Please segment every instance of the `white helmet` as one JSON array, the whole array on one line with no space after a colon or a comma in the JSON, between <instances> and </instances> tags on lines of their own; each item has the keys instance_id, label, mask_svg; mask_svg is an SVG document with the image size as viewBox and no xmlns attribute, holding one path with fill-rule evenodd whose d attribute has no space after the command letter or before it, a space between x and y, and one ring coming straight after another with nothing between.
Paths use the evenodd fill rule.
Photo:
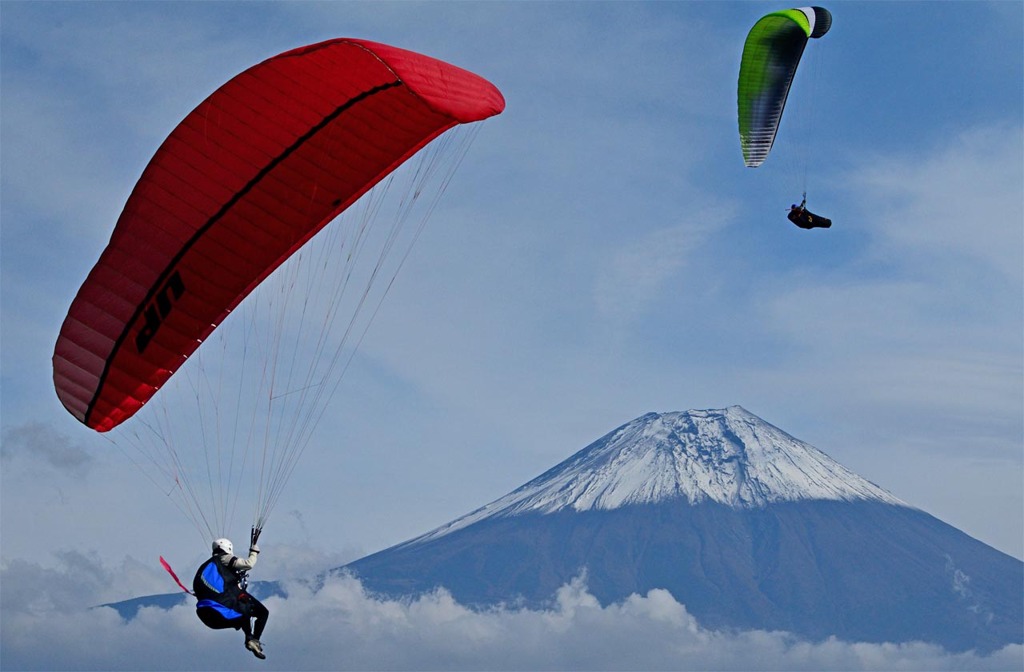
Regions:
<instances>
[{"instance_id":1,"label":"white helmet","mask_svg":"<svg viewBox=\"0 0 1024 672\"><path fill-rule=\"evenodd\" d=\"M220 554L233 555L233 546L231 541L225 538L220 538L213 541L212 548L213 554L218 555Z\"/></svg>"}]
</instances>

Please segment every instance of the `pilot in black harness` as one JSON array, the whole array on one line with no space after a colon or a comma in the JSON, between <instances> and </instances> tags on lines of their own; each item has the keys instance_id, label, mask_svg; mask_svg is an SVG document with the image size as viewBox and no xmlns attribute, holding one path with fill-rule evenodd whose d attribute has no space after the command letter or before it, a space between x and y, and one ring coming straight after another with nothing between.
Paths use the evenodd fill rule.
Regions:
<instances>
[{"instance_id":1,"label":"pilot in black harness","mask_svg":"<svg viewBox=\"0 0 1024 672\"><path fill-rule=\"evenodd\" d=\"M831 220L812 213L806 209L806 195L805 193L803 199L800 205L792 204L787 216L790 221L800 228L804 229L823 228L830 228L832 224Z\"/></svg>"},{"instance_id":2,"label":"pilot in black harness","mask_svg":"<svg viewBox=\"0 0 1024 672\"><path fill-rule=\"evenodd\" d=\"M212 545L212 557L200 566L194 578L193 590L197 600L197 615L204 624L213 629L239 628L245 633L245 647L261 660L265 658L260 639L269 615L267 608L254 597L246 592L247 574L256 564L259 551L256 541L260 530L253 530L248 560L233 555L233 546L229 540L223 538L215 540ZM255 619L254 627L250 619Z\"/></svg>"}]
</instances>

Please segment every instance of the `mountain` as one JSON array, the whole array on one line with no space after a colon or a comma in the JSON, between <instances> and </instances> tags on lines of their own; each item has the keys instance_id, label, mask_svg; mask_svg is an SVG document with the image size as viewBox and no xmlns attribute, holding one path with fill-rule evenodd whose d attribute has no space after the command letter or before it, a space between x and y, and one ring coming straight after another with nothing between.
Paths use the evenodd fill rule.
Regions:
<instances>
[{"instance_id":1,"label":"mountain","mask_svg":"<svg viewBox=\"0 0 1024 672\"><path fill-rule=\"evenodd\" d=\"M972 538L863 479L808 444L798 440L736 405L727 409L647 414L622 426L506 496L422 536L338 568L357 575L368 589L389 596L403 596L446 587L459 602L480 607L499 604L544 605L559 587L585 572L590 592L605 605L658 588L668 589L705 627L783 630L817 641L831 636L850 641L885 642L928 641L954 651L973 649L986 652L1024 640L1024 563Z\"/></svg>"},{"instance_id":2,"label":"mountain","mask_svg":"<svg viewBox=\"0 0 1024 672\"><path fill-rule=\"evenodd\" d=\"M151 607L168 610L181 605L195 606L195 598L179 590L178 592L148 595L115 602L105 603L97 605L92 608L108 607L113 608L121 618L130 621L138 615L140 608ZM260 600L264 600L273 597L288 597L286 593L277 581L254 581L249 586L249 592Z\"/></svg>"}]
</instances>

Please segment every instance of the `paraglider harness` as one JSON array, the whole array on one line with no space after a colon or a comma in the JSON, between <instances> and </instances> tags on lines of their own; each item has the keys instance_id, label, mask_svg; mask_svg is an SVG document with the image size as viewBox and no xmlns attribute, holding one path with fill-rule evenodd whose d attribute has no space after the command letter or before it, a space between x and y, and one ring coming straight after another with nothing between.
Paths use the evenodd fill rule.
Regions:
<instances>
[{"instance_id":1,"label":"paraglider harness","mask_svg":"<svg viewBox=\"0 0 1024 672\"><path fill-rule=\"evenodd\" d=\"M802 203L798 206L792 205L787 216L790 221L800 228L804 229L823 228L830 228L832 224L831 220L812 213L806 209L806 193L804 193Z\"/></svg>"},{"instance_id":2,"label":"paraglider harness","mask_svg":"<svg viewBox=\"0 0 1024 672\"><path fill-rule=\"evenodd\" d=\"M220 556L215 555L202 564L197 571L193 584L193 592L198 601L196 605L196 614L208 627L216 629L227 627L242 628L241 619L251 617L251 605L246 591L248 579L247 571L237 571L220 563ZM251 544L255 544L261 531L258 527L252 529Z\"/></svg>"}]
</instances>

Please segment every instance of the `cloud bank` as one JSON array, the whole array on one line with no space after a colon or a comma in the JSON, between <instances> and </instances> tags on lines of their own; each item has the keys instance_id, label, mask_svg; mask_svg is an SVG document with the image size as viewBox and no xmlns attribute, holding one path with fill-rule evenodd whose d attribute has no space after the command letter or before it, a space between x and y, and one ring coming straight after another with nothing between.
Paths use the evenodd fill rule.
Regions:
<instances>
[{"instance_id":1,"label":"cloud bank","mask_svg":"<svg viewBox=\"0 0 1024 672\"><path fill-rule=\"evenodd\" d=\"M0 460L9 463L20 458L25 458L39 467L72 476L81 476L88 472L94 460L91 454L82 446L49 425L37 422L31 422L6 429L3 433L3 440L0 444Z\"/></svg>"},{"instance_id":2,"label":"cloud bank","mask_svg":"<svg viewBox=\"0 0 1024 672\"><path fill-rule=\"evenodd\" d=\"M643 669L648 670L825 670L1019 670L1024 664L1024 647L1014 644L987 656L948 653L936 646L922 643L870 644L837 641L805 642L783 632L718 632L705 629L665 590L654 590L602 608L580 578L563 587L547 610L508 607L477 613L456 602L443 590L413 600L391 601L368 595L356 578L336 575L315 593L298 583L288 583L289 597L266 599L272 617L263 638L269 658L259 668L270 670L577 670ZM127 623L111 607L89 608L137 579L138 565L130 560L115 568L105 567L92 556L65 556L60 567L46 570L21 560L2 566L2 669L163 670L252 669L255 662L243 648L239 632L206 630L195 617L191 604L168 610L146 608Z\"/></svg>"}]
</instances>

